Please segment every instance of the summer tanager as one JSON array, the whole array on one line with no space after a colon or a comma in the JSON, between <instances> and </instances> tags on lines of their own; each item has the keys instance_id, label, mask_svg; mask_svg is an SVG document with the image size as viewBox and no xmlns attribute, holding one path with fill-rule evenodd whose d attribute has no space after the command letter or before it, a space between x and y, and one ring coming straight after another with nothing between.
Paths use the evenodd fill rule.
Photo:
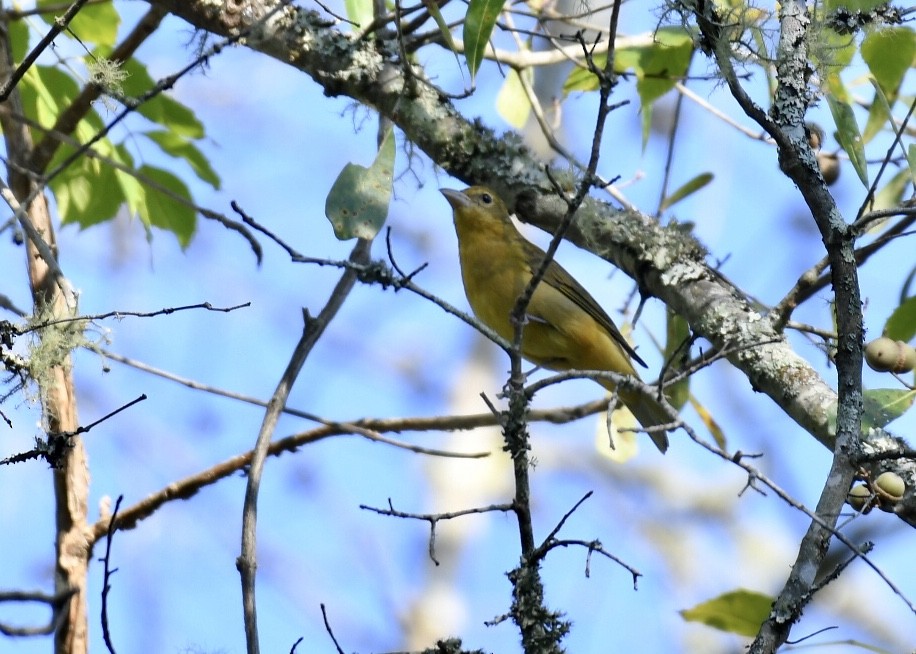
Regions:
<instances>
[{"instance_id":1,"label":"summer tanager","mask_svg":"<svg viewBox=\"0 0 916 654\"><path fill-rule=\"evenodd\" d=\"M503 338L512 341L515 333L510 315L518 299L545 257L545 252L524 238L511 221L507 207L493 191L485 187L475 186L462 191L447 189L441 190L452 208L458 243L463 282L467 298L476 316ZM606 371L638 377L631 360L646 365L624 338L611 319L586 290L558 263L552 260L527 306L521 344L521 355L538 366L560 371L572 369ZM620 388L617 395L646 429L671 422L666 412L653 397L633 390ZM648 433L660 451L665 452L669 444L665 430L653 430ZM615 391L616 385L608 380L598 380L607 390Z\"/></svg>"}]
</instances>

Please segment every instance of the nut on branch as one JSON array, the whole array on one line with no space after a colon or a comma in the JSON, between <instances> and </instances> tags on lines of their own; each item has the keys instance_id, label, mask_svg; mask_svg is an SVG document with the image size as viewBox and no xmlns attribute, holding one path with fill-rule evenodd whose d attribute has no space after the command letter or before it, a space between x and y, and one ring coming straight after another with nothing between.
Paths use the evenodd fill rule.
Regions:
<instances>
[{"instance_id":1,"label":"nut on branch","mask_svg":"<svg viewBox=\"0 0 916 654\"><path fill-rule=\"evenodd\" d=\"M881 337L872 341L865 346L864 353L865 361L870 368L879 372L890 372L899 373L911 371L916 367L916 349L903 342L886 337Z\"/></svg>"}]
</instances>

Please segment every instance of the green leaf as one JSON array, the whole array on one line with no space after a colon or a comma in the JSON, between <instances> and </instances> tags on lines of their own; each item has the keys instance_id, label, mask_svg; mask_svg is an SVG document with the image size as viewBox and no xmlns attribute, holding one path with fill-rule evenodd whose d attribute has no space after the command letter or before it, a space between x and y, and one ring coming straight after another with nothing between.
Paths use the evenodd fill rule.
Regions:
<instances>
[{"instance_id":1,"label":"green leaf","mask_svg":"<svg viewBox=\"0 0 916 654\"><path fill-rule=\"evenodd\" d=\"M643 107L650 104L673 88L688 69L693 50L693 37L681 27L665 27L658 30L655 35L655 42L650 46L643 48L636 71L637 77L637 88Z\"/></svg>"},{"instance_id":2,"label":"green leaf","mask_svg":"<svg viewBox=\"0 0 916 654\"><path fill-rule=\"evenodd\" d=\"M423 0L424 7L427 9L439 28L445 42L451 51L457 55L458 51L450 30L447 23L442 15L436 0Z\"/></svg>"},{"instance_id":3,"label":"green leaf","mask_svg":"<svg viewBox=\"0 0 916 654\"><path fill-rule=\"evenodd\" d=\"M899 207L904 194L909 188L911 183L912 177L908 169L902 169L891 178L886 185L882 186L876 193L874 198L869 208L873 211ZM867 231L870 233L877 233L887 220L886 218L875 221Z\"/></svg>"},{"instance_id":4,"label":"green leaf","mask_svg":"<svg viewBox=\"0 0 916 654\"><path fill-rule=\"evenodd\" d=\"M875 134L879 132L881 127L886 123L890 123L889 119L891 115L891 105L886 94L880 84L873 77L869 79L875 90L875 96L869 112L869 118L863 138L865 142ZM889 127L894 128L893 123Z\"/></svg>"},{"instance_id":5,"label":"green leaf","mask_svg":"<svg viewBox=\"0 0 916 654\"><path fill-rule=\"evenodd\" d=\"M370 24L374 18L373 6L372 0L344 0L345 8L348 19L357 24L357 28L364 28Z\"/></svg>"},{"instance_id":6,"label":"green leaf","mask_svg":"<svg viewBox=\"0 0 916 654\"><path fill-rule=\"evenodd\" d=\"M682 360L685 350L690 338L690 327L686 320L669 308L666 313L667 317L667 330L665 348L665 361ZM665 386L664 393L670 404L677 410L682 409L689 399L689 375L672 384Z\"/></svg>"},{"instance_id":7,"label":"green leaf","mask_svg":"<svg viewBox=\"0 0 916 654\"><path fill-rule=\"evenodd\" d=\"M21 63L28 51L29 41L29 31L28 26L24 20L7 20L6 25L8 30L11 47L12 59L14 64Z\"/></svg>"},{"instance_id":8,"label":"green leaf","mask_svg":"<svg viewBox=\"0 0 916 654\"><path fill-rule=\"evenodd\" d=\"M907 275L901 288L900 299L901 304L905 302L911 294L913 282L916 281L916 266L913 266Z\"/></svg>"},{"instance_id":9,"label":"green leaf","mask_svg":"<svg viewBox=\"0 0 916 654\"><path fill-rule=\"evenodd\" d=\"M835 11L839 9L845 9L849 11L868 12L882 5L887 3L887 0L827 0L825 4L827 11Z\"/></svg>"},{"instance_id":10,"label":"green leaf","mask_svg":"<svg viewBox=\"0 0 916 654\"><path fill-rule=\"evenodd\" d=\"M167 154L173 157L185 160L191 167L199 179L209 184L215 189L220 189L220 179L204 155L191 141L176 133L164 131L150 131L143 134L155 143Z\"/></svg>"},{"instance_id":11,"label":"green leaf","mask_svg":"<svg viewBox=\"0 0 916 654\"><path fill-rule=\"evenodd\" d=\"M167 130L191 139L201 139L205 134L204 126L189 108L167 95L166 90L140 105L137 111L151 121L159 124ZM156 82L151 78L144 65L133 58L123 64L123 69L129 74L123 83L123 88L126 95L138 98L146 93L156 86Z\"/></svg>"},{"instance_id":12,"label":"green leaf","mask_svg":"<svg viewBox=\"0 0 916 654\"><path fill-rule=\"evenodd\" d=\"M688 621L698 622L720 630L748 637L754 637L770 613L774 598L765 594L745 589L737 589L702 603L692 608L680 611L681 616Z\"/></svg>"},{"instance_id":13,"label":"green leaf","mask_svg":"<svg viewBox=\"0 0 916 654\"><path fill-rule=\"evenodd\" d=\"M907 342L911 341L916 335L916 296L908 298L901 303L892 313L885 324L883 334L891 339Z\"/></svg>"},{"instance_id":14,"label":"green leaf","mask_svg":"<svg viewBox=\"0 0 916 654\"><path fill-rule=\"evenodd\" d=\"M81 41L110 46L115 44L120 23L120 15L112 3L105 2L84 5L69 24L68 29ZM60 13L41 13L41 17L47 24L54 24L56 20L64 15L67 9L61 9ZM63 4L56 0L38 0L37 4L38 8L53 6L64 7L68 4Z\"/></svg>"},{"instance_id":15,"label":"green leaf","mask_svg":"<svg viewBox=\"0 0 916 654\"><path fill-rule=\"evenodd\" d=\"M384 139L373 164L368 168L352 163L346 164L334 183L326 199L325 213L334 228L335 236L342 241L356 237L369 239L374 238L384 223L387 217L392 189L395 154L395 137L390 129Z\"/></svg>"},{"instance_id":16,"label":"green leaf","mask_svg":"<svg viewBox=\"0 0 916 654\"><path fill-rule=\"evenodd\" d=\"M863 141L856 122L852 107L832 93L827 93L826 98L837 127L837 140L849 157L852 164L864 186L867 188L869 184L868 180L867 163L865 156Z\"/></svg>"},{"instance_id":17,"label":"green leaf","mask_svg":"<svg viewBox=\"0 0 916 654\"><path fill-rule=\"evenodd\" d=\"M818 34L819 47L811 53L812 62L818 70L830 70L830 76L839 76L840 72L848 66L859 51L857 40L849 34L842 34L829 27L820 27Z\"/></svg>"},{"instance_id":18,"label":"green leaf","mask_svg":"<svg viewBox=\"0 0 916 654\"><path fill-rule=\"evenodd\" d=\"M867 120L864 128L862 132L862 138L864 143L869 143L881 130L884 126L888 124L891 114L890 109L884 94L880 92L876 82L872 81L876 85L875 98L869 107Z\"/></svg>"},{"instance_id":19,"label":"green leaf","mask_svg":"<svg viewBox=\"0 0 916 654\"><path fill-rule=\"evenodd\" d=\"M77 224L83 229L112 219L125 199L114 173L114 169L94 158L83 156L76 160L50 181L49 186L54 195L61 221L66 224ZM51 169L75 151L70 145L64 145L59 149L51 163ZM116 155L108 142L103 141L97 144L96 150L107 156Z\"/></svg>"},{"instance_id":20,"label":"green leaf","mask_svg":"<svg viewBox=\"0 0 916 654\"><path fill-rule=\"evenodd\" d=\"M862 417L862 428L863 432L871 428L882 428L905 413L913 404L916 395L916 391L901 389L866 389L864 393L864 407Z\"/></svg>"},{"instance_id":21,"label":"green leaf","mask_svg":"<svg viewBox=\"0 0 916 654\"><path fill-rule=\"evenodd\" d=\"M637 75L637 88L644 112L657 99L669 91L688 70L693 48L693 40L689 32L679 27L665 27L657 30L655 42L650 45L637 45L615 50L614 68L617 73L632 71ZM577 67L570 74L564 84L564 95L576 91L593 91L599 88L598 78L588 70ZM599 68L603 68L608 58L603 54L594 57L594 64Z\"/></svg>"},{"instance_id":22,"label":"green leaf","mask_svg":"<svg viewBox=\"0 0 916 654\"><path fill-rule=\"evenodd\" d=\"M22 81L21 88L23 108L27 115L31 117L43 126L49 128L53 126L61 112L69 105L79 92L79 87L76 81L68 74L57 68L37 65L31 67L26 73ZM43 133L35 132L39 139L44 137Z\"/></svg>"},{"instance_id":23,"label":"green leaf","mask_svg":"<svg viewBox=\"0 0 916 654\"><path fill-rule=\"evenodd\" d=\"M907 160L910 171L911 179L916 181L916 144L912 143L908 147L906 153Z\"/></svg>"},{"instance_id":24,"label":"green leaf","mask_svg":"<svg viewBox=\"0 0 916 654\"><path fill-rule=\"evenodd\" d=\"M469 6L464 23L463 34L466 61L471 75L472 85L483 59L484 52L498 17L506 0L470 0Z\"/></svg>"},{"instance_id":25,"label":"green leaf","mask_svg":"<svg viewBox=\"0 0 916 654\"><path fill-rule=\"evenodd\" d=\"M128 211L131 216L139 215L140 210L140 206L144 201L145 193L142 185L135 176L121 170L115 169L114 174L122 193L127 206ZM127 167L132 170L134 167L133 159L127 149L123 144L119 144L115 148L120 161Z\"/></svg>"},{"instance_id":26,"label":"green leaf","mask_svg":"<svg viewBox=\"0 0 916 654\"><path fill-rule=\"evenodd\" d=\"M698 175L687 182L665 198L661 204L660 210L663 211L669 208L681 200L685 198L709 184L714 178L713 174L707 172Z\"/></svg>"},{"instance_id":27,"label":"green leaf","mask_svg":"<svg viewBox=\"0 0 916 654\"><path fill-rule=\"evenodd\" d=\"M515 69L510 69L496 99L496 109L500 116L511 126L516 129L521 129L525 126L531 111L531 106L518 73ZM529 68L522 71L530 85L533 75L533 70Z\"/></svg>"},{"instance_id":28,"label":"green leaf","mask_svg":"<svg viewBox=\"0 0 916 654\"><path fill-rule=\"evenodd\" d=\"M884 93L891 102L895 99L904 76L916 57L916 34L911 28L899 27L890 27L872 31L866 35L861 45L861 54L872 74Z\"/></svg>"},{"instance_id":29,"label":"green leaf","mask_svg":"<svg viewBox=\"0 0 916 654\"><path fill-rule=\"evenodd\" d=\"M168 171L158 168L144 165L137 171L152 180L186 202L182 202L161 191L144 187L142 198L138 206L139 219L147 226L157 227L175 234L182 248L187 247L196 229L196 211L190 206L191 194L182 180Z\"/></svg>"}]
</instances>

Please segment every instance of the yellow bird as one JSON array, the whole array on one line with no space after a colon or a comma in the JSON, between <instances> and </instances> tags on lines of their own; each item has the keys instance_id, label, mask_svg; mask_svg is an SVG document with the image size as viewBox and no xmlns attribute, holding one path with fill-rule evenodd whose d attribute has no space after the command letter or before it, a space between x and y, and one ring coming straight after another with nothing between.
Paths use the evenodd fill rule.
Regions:
<instances>
[{"instance_id":1,"label":"yellow bird","mask_svg":"<svg viewBox=\"0 0 916 654\"><path fill-rule=\"evenodd\" d=\"M468 300L477 317L502 337L510 341L515 337L510 317L513 308L545 256L545 252L524 238L511 221L507 207L495 193L486 187L476 186L462 191L447 189L441 191L453 209L454 222L458 240L463 282ZM611 319L586 290L558 263L551 261L527 308L521 344L521 355L536 365L559 371L571 369L606 371L638 377L631 360L646 365L626 341ZM665 411L654 398L631 390L619 389L618 396L646 429L670 422ZM648 432L658 449L664 453L668 446L667 432L661 430ZM598 380L602 386L613 392L615 384L606 380Z\"/></svg>"}]
</instances>

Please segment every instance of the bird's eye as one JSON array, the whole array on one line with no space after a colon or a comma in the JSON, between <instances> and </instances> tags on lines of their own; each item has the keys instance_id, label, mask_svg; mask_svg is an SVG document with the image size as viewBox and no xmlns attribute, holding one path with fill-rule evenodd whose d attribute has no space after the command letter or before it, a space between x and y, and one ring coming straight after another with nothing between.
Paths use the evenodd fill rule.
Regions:
<instances>
[{"instance_id":1,"label":"bird's eye","mask_svg":"<svg viewBox=\"0 0 916 654\"><path fill-rule=\"evenodd\" d=\"M481 195L481 199L484 204L488 205L493 203L493 197L488 193L484 193Z\"/></svg>"}]
</instances>

